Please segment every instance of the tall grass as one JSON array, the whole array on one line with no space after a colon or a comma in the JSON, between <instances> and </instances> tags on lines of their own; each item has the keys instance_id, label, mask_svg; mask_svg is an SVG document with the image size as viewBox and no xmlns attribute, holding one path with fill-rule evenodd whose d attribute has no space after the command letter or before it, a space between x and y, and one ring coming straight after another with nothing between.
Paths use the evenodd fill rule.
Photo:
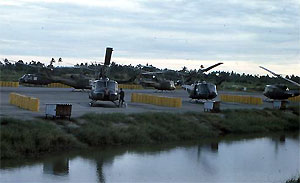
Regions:
<instances>
[{"instance_id":1,"label":"tall grass","mask_svg":"<svg viewBox=\"0 0 300 183\"><path fill-rule=\"evenodd\" d=\"M87 121L79 128L75 129L71 132L80 140L90 145L94 146L106 144L125 144L148 143L154 143L171 141L190 140L206 136L216 136L217 134L211 126L204 124L209 122L205 118L199 119L185 114L181 115L170 113L143 113L141 114L132 114L128 115L122 114L91 114L85 115L81 118Z\"/></svg>"},{"instance_id":2,"label":"tall grass","mask_svg":"<svg viewBox=\"0 0 300 183\"><path fill-rule=\"evenodd\" d=\"M269 132L289 130L295 130L299 129L299 116L284 111L267 109L263 110L251 109L252 110L241 109L236 110L226 110L223 112L225 116L224 120L222 120L222 127L229 133L250 133L265 132Z\"/></svg>"},{"instance_id":3,"label":"tall grass","mask_svg":"<svg viewBox=\"0 0 300 183\"><path fill-rule=\"evenodd\" d=\"M218 137L227 134L241 134L273 132L295 130L299 130L299 114L295 113L295 108L290 111L283 111L270 109L258 110L254 109L248 110L242 109L240 110L226 110L219 114L201 113L190 112L178 114L174 113L149 113L127 114L114 113L110 114L100 114L90 113L74 120L75 125L69 125L71 122L62 122L58 121L54 122L41 120L27 121L5 118L0 120L1 126L1 158L9 158L27 156L35 156L44 153L86 146L92 147L106 145L133 144L145 144L192 140L195 140L206 137Z\"/></svg>"},{"instance_id":4,"label":"tall grass","mask_svg":"<svg viewBox=\"0 0 300 183\"><path fill-rule=\"evenodd\" d=\"M81 146L81 144L71 135L65 133L54 124L48 122L42 121L26 121L9 118L5 118L0 120L1 126L0 130L1 134L1 141L0 145L1 153L1 159L8 158L20 157L25 156L35 156L44 153L69 149Z\"/></svg>"}]
</instances>

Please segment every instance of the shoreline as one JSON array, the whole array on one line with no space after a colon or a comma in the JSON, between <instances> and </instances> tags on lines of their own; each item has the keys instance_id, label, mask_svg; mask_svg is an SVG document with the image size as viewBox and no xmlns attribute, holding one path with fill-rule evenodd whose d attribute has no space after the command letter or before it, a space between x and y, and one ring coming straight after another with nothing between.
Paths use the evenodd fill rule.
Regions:
<instances>
[{"instance_id":1,"label":"shoreline","mask_svg":"<svg viewBox=\"0 0 300 183\"><path fill-rule=\"evenodd\" d=\"M188 112L180 114L172 113L160 112L129 114L114 113L110 114L98 114L92 113L84 115L71 121L65 120L46 120L42 119L26 120L22 120L11 118L4 118L0 119L1 129L1 159L23 158L36 157L54 152L60 152L93 147L99 147L107 145L118 145L153 144L189 141L203 138L220 137L230 134L255 134L272 132L299 131L299 108L297 107L284 111L269 109L258 110L256 109L247 109L225 110L220 113L204 113Z\"/></svg>"}]
</instances>

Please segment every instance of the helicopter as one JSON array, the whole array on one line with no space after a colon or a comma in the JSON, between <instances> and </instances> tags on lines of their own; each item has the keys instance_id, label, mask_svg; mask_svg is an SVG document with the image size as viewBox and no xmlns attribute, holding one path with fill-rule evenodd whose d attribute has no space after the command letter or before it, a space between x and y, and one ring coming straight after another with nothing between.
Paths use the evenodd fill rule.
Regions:
<instances>
[{"instance_id":1,"label":"helicopter","mask_svg":"<svg viewBox=\"0 0 300 183\"><path fill-rule=\"evenodd\" d=\"M289 90L289 89L286 85L282 84L277 84L273 85L266 85L263 93L267 98L275 100L285 100L291 97L299 96L300 93L299 90ZM261 66L259 66L260 68L265 70L275 76L279 78L281 78L297 86L298 87L300 87L300 84L294 81L281 76L280 74L277 74L266 68Z\"/></svg>"},{"instance_id":2,"label":"helicopter","mask_svg":"<svg viewBox=\"0 0 300 183\"><path fill-rule=\"evenodd\" d=\"M118 84L115 80L110 80L107 76L107 68L110 64L113 48L107 47L106 50L104 66L102 68L97 80L95 80L92 84L91 90L89 94L89 99L93 100L89 103L91 107L93 107L97 101L110 101L114 103L117 107L117 105L115 101L119 100L118 88Z\"/></svg>"},{"instance_id":3,"label":"helicopter","mask_svg":"<svg viewBox=\"0 0 300 183\"><path fill-rule=\"evenodd\" d=\"M20 78L19 79L19 83L23 85L25 84L42 85L47 85L53 82L49 77L43 74L38 73L36 74L25 74Z\"/></svg>"},{"instance_id":4,"label":"helicopter","mask_svg":"<svg viewBox=\"0 0 300 183\"><path fill-rule=\"evenodd\" d=\"M163 74L163 72L144 72L146 73L141 73L142 76L144 76L144 79L140 78L139 83L144 87L153 87L158 90L163 91L171 91L176 89L174 81L165 79L164 78L160 78L156 75L159 74ZM147 76L151 76L151 78L147 78Z\"/></svg>"},{"instance_id":5,"label":"helicopter","mask_svg":"<svg viewBox=\"0 0 300 183\"><path fill-rule=\"evenodd\" d=\"M23 85L31 84L36 85L47 85L51 83L61 83L72 87L74 88L73 92L76 89L80 89L82 90L87 89L91 89L91 85L90 84L93 80L93 78L84 74L75 74L55 75L54 69L56 69L57 70L61 68L54 68L53 64L55 61L53 57L50 63L51 64L46 67L38 65L28 65L20 62L16 62L16 65L20 64L38 69L38 72L34 74L25 74L20 78L19 79L19 83ZM58 62L62 62L61 58L59 58ZM67 68L69 67L65 67L63 68Z\"/></svg>"},{"instance_id":6,"label":"helicopter","mask_svg":"<svg viewBox=\"0 0 300 183\"><path fill-rule=\"evenodd\" d=\"M190 85L182 85L182 88L186 89L189 95L189 99L190 97L192 101L194 99L197 100L211 100L218 96L216 85L212 83L209 83L205 81L197 81ZM222 64L224 64L220 62L204 69L202 65L201 68L200 73L202 74ZM190 80L190 79L191 78L187 79Z\"/></svg>"}]
</instances>

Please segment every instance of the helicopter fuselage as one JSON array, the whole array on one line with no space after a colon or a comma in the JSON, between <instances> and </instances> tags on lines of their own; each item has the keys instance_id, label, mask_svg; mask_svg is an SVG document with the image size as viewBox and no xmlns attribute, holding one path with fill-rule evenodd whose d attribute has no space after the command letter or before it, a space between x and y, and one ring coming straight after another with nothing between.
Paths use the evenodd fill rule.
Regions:
<instances>
[{"instance_id":1,"label":"helicopter fuselage","mask_svg":"<svg viewBox=\"0 0 300 183\"><path fill-rule=\"evenodd\" d=\"M89 95L89 98L94 101L111 101L113 102L119 99L118 90L118 84L116 81L105 79L101 79L93 82L91 91Z\"/></svg>"},{"instance_id":2,"label":"helicopter fuselage","mask_svg":"<svg viewBox=\"0 0 300 183\"><path fill-rule=\"evenodd\" d=\"M164 80L166 81L161 81L157 83L154 84L154 88L158 90L171 90L169 91L174 90L176 89L174 82L175 81Z\"/></svg>"},{"instance_id":3,"label":"helicopter fuselage","mask_svg":"<svg viewBox=\"0 0 300 183\"><path fill-rule=\"evenodd\" d=\"M39 74L26 74L24 75L20 78L19 79L19 83L22 84L27 84L42 85L46 85L51 83L53 81L51 80L46 76Z\"/></svg>"},{"instance_id":4,"label":"helicopter fuselage","mask_svg":"<svg viewBox=\"0 0 300 183\"><path fill-rule=\"evenodd\" d=\"M299 91L297 91L289 90L287 86L280 84L276 85L266 85L265 89L263 93L266 97L271 99L278 100L285 100L291 97L297 96L299 95Z\"/></svg>"},{"instance_id":5,"label":"helicopter fuselage","mask_svg":"<svg viewBox=\"0 0 300 183\"><path fill-rule=\"evenodd\" d=\"M76 89L91 89L91 78L81 75L72 75L68 76L53 76L53 80L56 82L58 82L72 87Z\"/></svg>"},{"instance_id":6,"label":"helicopter fuselage","mask_svg":"<svg viewBox=\"0 0 300 183\"><path fill-rule=\"evenodd\" d=\"M187 88L187 92L189 93L189 97L192 99L203 100L210 100L216 98L218 94L217 95L216 85L215 85L211 83L202 82L198 82L191 85Z\"/></svg>"}]
</instances>

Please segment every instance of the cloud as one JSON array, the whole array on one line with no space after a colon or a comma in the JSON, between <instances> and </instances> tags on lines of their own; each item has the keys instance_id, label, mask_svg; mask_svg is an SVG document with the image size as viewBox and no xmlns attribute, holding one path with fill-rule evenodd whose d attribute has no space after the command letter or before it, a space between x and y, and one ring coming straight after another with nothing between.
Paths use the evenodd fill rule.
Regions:
<instances>
[{"instance_id":1,"label":"cloud","mask_svg":"<svg viewBox=\"0 0 300 183\"><path fill-rule=\"evenodd\" d=\"M13 1L0 1L0 41L0 52L4 55L32 55L48 57L93 58L98 58L102 56L106 46L115 47L115 55L120 58L182 60L233 60L256 63L279 64L283 62L291 62L295 65L299 59L299 49L300 3L292 0L264 1L259 0L249 1L228 0L210 1L206 0L200 1L179 0L171 1L122 0L112 1L105 0L101 1L91 0L62 0L42 1L28 0L17 0Z\"/></svg>"}]
</instances>

